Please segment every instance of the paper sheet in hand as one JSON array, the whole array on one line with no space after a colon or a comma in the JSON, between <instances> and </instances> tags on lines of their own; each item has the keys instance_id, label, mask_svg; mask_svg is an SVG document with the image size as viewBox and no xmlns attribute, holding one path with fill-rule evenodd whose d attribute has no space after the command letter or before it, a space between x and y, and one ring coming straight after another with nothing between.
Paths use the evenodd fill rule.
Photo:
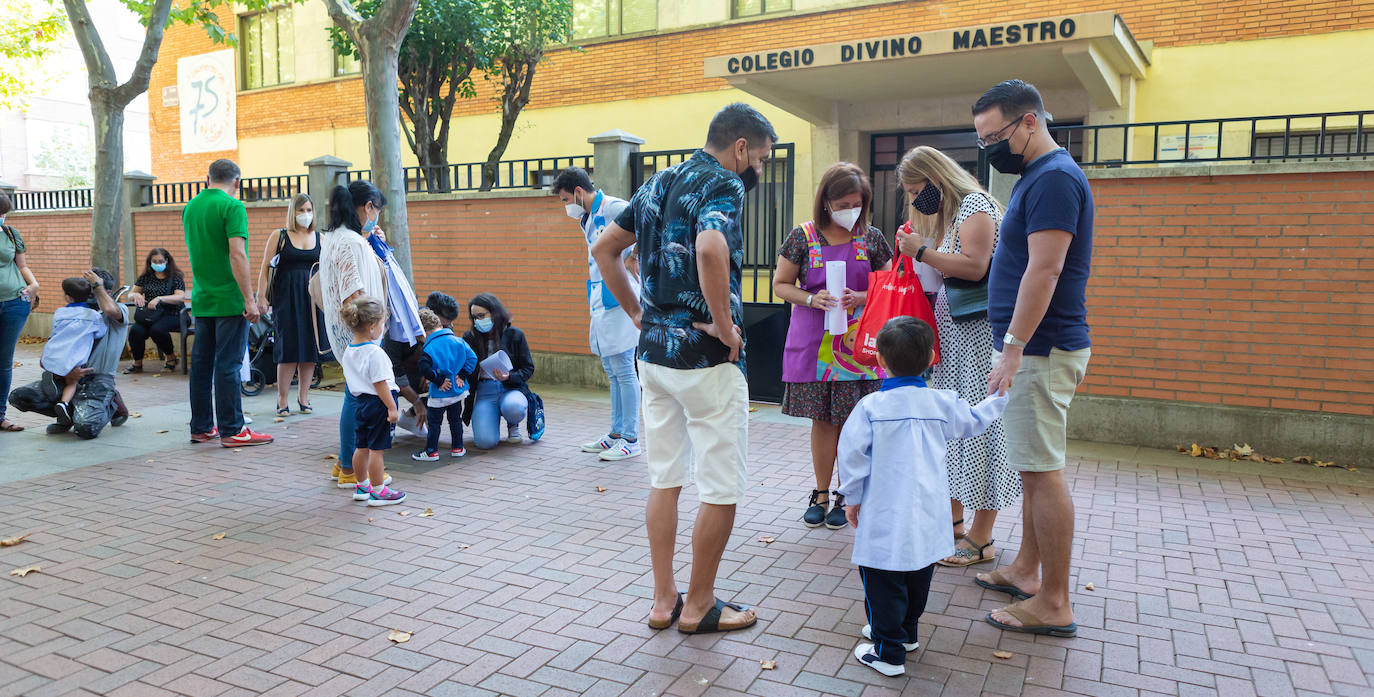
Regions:
<instances>
[{"instance_id":1,"label":"paper sheet in hand","mask_svg":"<svg viewBox=\"0 0 1374 697\"><path fill-rule=\"evenodd\" d=\"M509 357L503 349L496 352L479 363L484 376L494 378L494 372L498 369L508 373L512 370L513 365Z\"/></svg>"},{"instance_id":2,"label":"paper sheet in hand","mask_svg":"<svg viewBox=\"0 0 1374 697\"><path fill-rule=\"evenodd\" d=\"M943 274L930 265L923 262L917 262L913 260L913 265L919 280L925 293L936 293L943 284ZM937 246L933 238L926 238L922 242L932 250Z\"/></svg>"},{"instance_id":3,"label":"paper sheet in hand","mask_svg":"<svg viewBox=\"0 0 1374 697\"><path fill-rule=\"evenodd\" d=\"M829 261L825 263L826 281L826 289L837 302L833 309L826 311L826 330L833 336L842 336L848 331L847 311L840 306L838 302L846 286L846 279L847 261Z\"/></svg>"}]
</instances>

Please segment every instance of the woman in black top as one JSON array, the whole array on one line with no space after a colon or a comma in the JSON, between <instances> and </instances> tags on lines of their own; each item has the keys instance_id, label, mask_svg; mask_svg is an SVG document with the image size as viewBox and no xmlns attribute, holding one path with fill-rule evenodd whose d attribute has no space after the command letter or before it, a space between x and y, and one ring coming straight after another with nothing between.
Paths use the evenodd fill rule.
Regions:
<instances>
[{"instance_id":1,"label":"woman in black top","mask_svg":"<svg viewBox=\"0 0 1374 697\"><path fill-rule=\"evenodd\" d=\"M479 363L500 350L504 350L512 365L511 371L490 373L478 367L478 378L469 395L464 410L464 417L472 426L475 447L485 450L493 449L500 440L500 421L504 418L508 425L508 442L517 444L523 442L519 424L526 419L530 397L527 382L534 373L534 366L526 337L520 329L511 326L511 316L494 295L484 293L476 296L468 303L473 327L463 337L479 358Z\"/></svg>"},{"instance_id":2,"label":"woman in black top","mask_svg":"<svg viewBox=\"0 0 1374 697\"><path fill-rule=\"evenodd\" d=\"M287 401L292 375L298 373L299 393L297 402L300 414L310 414L309 390L319 353L316 340L327 341L327 333L322 324L312 328L312 322L319 322L323 315L310 304L309 285L312 269L320 260L321 243L315 227L312 202L309 196L303 193L296 196L287 212L287 226L269 234L258 279L258 303L264 315L271 310L275 326L274 359L277 365L277 414L284 417L290 413ZM268 268L275 268L269 289L265 286Z\"/></svg>"},{"instance_id":3,"label":"woman in black top","mask_svg":"<svg viewBox=\"0 0 1374 697\"><path fill-rule=\"evenodd\" d=\"M145 266L127 297L137 307L129 331L129 343L133 362L123 373L142 373L147 340L151 338L165 361L164 370L171 371L178 365L178 358L170 334L180 329L178 315L186 299L184 279L172 256L166 249L158 247L151 250L145 258Z\"/></svg>"}]
</instances>

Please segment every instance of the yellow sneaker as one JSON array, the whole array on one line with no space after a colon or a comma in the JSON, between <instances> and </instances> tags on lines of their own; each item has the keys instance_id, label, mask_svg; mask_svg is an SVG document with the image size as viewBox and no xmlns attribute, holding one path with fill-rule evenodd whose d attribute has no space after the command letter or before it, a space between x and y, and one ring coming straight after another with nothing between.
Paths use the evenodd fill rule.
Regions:
<instances>
[{"instance_id":1,"label":"yellow sneaker","mask_svg":"<svg viewBox=\"0 0 1374 697\"><path fill-rule=\"evenodd\" d=\"M330 479L337 481L340 476L342 471L340 466L336 463L333 467Z\"/></svg>"},{"instance_id":2,"label":"yellow sneaker","mask_svg":"<svg viewBox=\"0 0 1374 697\"><path fill-rule=\"evenodd\" d=\"M345 472L341 471L337 481L337 487L341 489L353 489L357 486L358 482L354 472Z\"/></svg>"}]
</instances>

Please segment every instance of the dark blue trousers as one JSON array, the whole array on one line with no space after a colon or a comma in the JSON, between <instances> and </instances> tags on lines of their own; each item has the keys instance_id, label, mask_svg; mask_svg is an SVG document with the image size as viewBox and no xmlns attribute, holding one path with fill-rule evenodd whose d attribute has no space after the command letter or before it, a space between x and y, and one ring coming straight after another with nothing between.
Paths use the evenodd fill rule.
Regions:
<instances>
[{"instance_id":1,"label":"dark blue trousers","mask_svg":"<svg viewBox=\"0 0 1374 697\"><path fill-rule=\"evenodd\" d=\"M195 336L189 364L189 385L191 413L191 433L208 433L217 423L219 432L224 437L237 435L244 425L241 403L241 370L246 348L248 322L243 316L221 317L196 317L195 318Z\"/></svg>"},{"instance_id":2,"label":"dark blue trousers","mask_svg":"<svg viewBox=\"0 0 1374 697\"><path fill-rule=\"evenodd\" d=\"M859 570L865 593L865 608L874 643L874 652L882 662L897 665L905 663L906 653L903 643L917 643L917 624L925 608L935 566L933 564L917 571L889 571L860 566Z\"/></svg>"},{"instance_id":3,"label":"dark blue trousers","mask_svg":"<svg viewBox=\"0 0 1374 697\"><path fill-rule=\"evenodd\" d=\"M426 452L437 452L440 433L440 429L445 418L448 420L451 440L451 448L463 448L463 425L462 418L463 400L443 407L429 406L427 410L427 433Z\"/></svg>"}]
</instances>

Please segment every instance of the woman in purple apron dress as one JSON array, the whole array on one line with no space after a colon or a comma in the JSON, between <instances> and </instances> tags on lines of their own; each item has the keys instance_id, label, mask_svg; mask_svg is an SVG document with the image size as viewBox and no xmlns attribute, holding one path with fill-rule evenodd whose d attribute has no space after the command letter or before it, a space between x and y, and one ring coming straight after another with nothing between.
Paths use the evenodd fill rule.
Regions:
<instances>
[{"instance_id":1,"label":"woman in purple apron dress","mask_svg":"<svg viewBox=\"0 0 1374 697\"><path fill-rule=\"evenodd\" d=\"M781 246L773 283L775 295L794 306L783 355L783 414L812 420L811 443L812 462L816 480L802 521L809 527L845 528L844 497L830 490L840 429L859 400L880 387L880 370L858 364L852 355L853 341L867 295L869 272L888 269L894 252L879 229L866 225L872 199L871 185L862 170L850 163L836 163L822 177L814 205L813 220L794 228ZM837 296L826 291L826 262L845 262L845 289ZM847 330L842 336L832 336L826 329L826 310L839 307L846 312Z\"/></svg>"}]
</instances>

